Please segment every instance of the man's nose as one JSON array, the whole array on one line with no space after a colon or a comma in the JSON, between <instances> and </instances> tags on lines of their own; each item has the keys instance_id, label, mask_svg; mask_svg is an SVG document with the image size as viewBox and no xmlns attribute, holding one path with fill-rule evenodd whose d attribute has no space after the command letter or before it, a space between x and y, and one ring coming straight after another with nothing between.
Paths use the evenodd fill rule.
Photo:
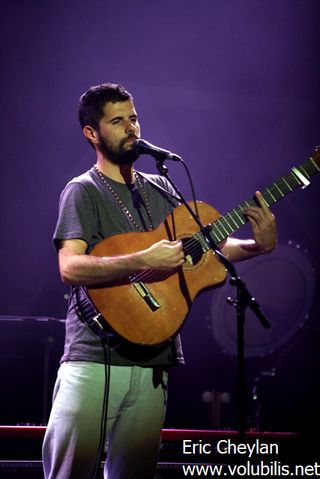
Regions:
<instances>
[{"instance_id":1,"label":"man's nose","mask_svg":"<svg viewBox=\"0 0 320 479\"><path fill-rule=\"evenodd\" d=\"M126 123L125 128L127 133L131 133L136 131L136 125L134 124L129 120Z\"/></svg>"}]
</instances>

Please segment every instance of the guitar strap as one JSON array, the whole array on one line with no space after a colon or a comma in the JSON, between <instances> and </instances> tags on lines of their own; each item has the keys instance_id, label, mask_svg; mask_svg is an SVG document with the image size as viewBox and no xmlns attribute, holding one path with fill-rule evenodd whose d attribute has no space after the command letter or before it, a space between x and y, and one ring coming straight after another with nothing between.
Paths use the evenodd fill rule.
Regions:
<instances>
[{"instance_id":1,"label":"guitar strap","mask_svg":"<svg viewBox=\"0 0 320 479\"><path fill-rule=\"evenodd\" d=\"M75 305L77 315L80 320L87 324L92 331L100 337L100 339L104 340L108 337L108 333L105 328L106 322L102 319L102 315L99 313L90 299L86 288L82 286L72 286L72 295L75 295L76 300ZM80 290L86 299L81 302L80 295Z\"/></svg>"}]
</instances>

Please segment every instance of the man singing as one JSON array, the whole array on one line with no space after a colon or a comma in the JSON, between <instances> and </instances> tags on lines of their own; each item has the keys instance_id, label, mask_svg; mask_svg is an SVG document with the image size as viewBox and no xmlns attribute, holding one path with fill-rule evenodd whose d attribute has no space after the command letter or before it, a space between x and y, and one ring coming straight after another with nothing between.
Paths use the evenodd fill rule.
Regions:
<instances>
[{"instance_id":1,"label":"man singing","mask_svg":"<svg viewBox=\"0 0 320 479\"><path fill-rule=\"evenodd\" d=\"M137 156L132 147L134 141L140 138L140 126L132 95L121 85L106 83L91 88L80 97L79 117L83 134L95 150L96 162L92 168L69 182L61 193L58 222L54 234L54 242L58 252L60 273L63 281L72 286L66 322L66 334L64 351L54 391L54 400L43 446L43 460L46 479L91 479L97 476L101 458L106 460L104 477L111 479L150 479L154 477L166 406L168 373L171 367L184 362L179 337L158 346L142 346L127 341L111 331L105 331L106 340L90 326L96 313L86 293L86 287L107 284L147 270L159 270L167 272L183 268L186 260L182 242L164 239L136 252L115 256L94 256L89 254L97 243L104 239L120 233L146 231L156 229L177 205L177 201L171 196L172 189L166 180L160 176L141 174L133 167ZM270 252L276 245L276 222L259 192L255 195L260 206L246 209L245 214L252 227L253 240L228 239L221 247L222 252L233 262Z\"/></svg>"}]
</instances>

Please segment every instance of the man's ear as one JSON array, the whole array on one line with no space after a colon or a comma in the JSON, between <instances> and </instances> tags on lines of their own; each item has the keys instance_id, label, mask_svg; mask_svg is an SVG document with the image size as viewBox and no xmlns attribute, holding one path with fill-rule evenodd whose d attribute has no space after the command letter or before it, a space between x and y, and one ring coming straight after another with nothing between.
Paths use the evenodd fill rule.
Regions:
<instances>
[{"instance_id":1,"label":"man's ear","mask_svg":"<svg viewBox=\"0 0 320 479\"><path fill-rule=\"evenodd\" d=\"M86 125L85 127L84 125L83 131L82 129L84 135L91 143L95 145L99 143L99 137L97 131L92 127L88 125Z\"/></svg>"}]
</instances>

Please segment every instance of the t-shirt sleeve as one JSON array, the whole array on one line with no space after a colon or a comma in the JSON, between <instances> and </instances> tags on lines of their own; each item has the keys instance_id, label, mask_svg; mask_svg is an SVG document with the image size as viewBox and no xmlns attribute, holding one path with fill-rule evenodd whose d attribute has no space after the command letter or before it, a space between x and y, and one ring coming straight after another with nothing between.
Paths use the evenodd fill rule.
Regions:
<instances>
[{"instance_id":1,"label":"t-shirt sleeve","mask_svg":"<svg viewBox=\"0 0 320 479\"><path fill-rule=\"evenodd\" d=\"M59 248L59 243L61 240L74 239L82 239L89 245L96 230L97 230L96 219L96 210L89 191L85 185L75 182L70 182L61 193L59 207L59 214L53 238L54 243L57 249Z\"/></svg>"}]
</instances>

